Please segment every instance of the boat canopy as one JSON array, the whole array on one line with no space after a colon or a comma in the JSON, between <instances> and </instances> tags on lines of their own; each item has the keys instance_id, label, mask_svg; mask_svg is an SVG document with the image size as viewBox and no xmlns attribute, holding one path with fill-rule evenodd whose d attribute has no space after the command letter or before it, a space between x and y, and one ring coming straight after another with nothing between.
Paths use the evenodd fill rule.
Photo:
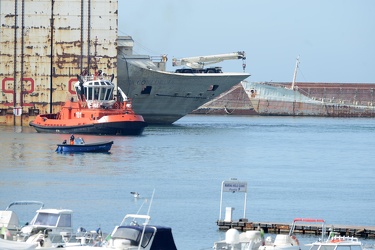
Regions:
<instances>
[{"instance_id":1,"label":"boat canopy","mask_svg":"<svg viewBox=\"0 0 375 250\"><path fill-rule=\"evenodd\" d=\"M139 245L140 240L142 239L142 243L141 246L144 248L151 243L152 245L149 249L166 249L175 250L177 249L174 241L172 233L171 228L167 227L157 226L149 226L149 225L143 228L143 226L120 226L112 233L111 238L115 240L116 239L124 239L128 240L135 246ZM142 233L144 228L144 233L143 238L142 238Z\"/></svg>"}]
</instances>

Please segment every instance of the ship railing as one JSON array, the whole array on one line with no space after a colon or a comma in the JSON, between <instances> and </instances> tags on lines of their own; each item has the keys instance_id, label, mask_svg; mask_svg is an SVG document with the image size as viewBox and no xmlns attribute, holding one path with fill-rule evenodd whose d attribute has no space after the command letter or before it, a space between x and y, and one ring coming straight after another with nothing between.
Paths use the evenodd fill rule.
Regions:
<instances>
[{"instance_id":1,"label":"ship railing","mask_svg":"<svg viewBox=\"0 0 375 250\"><path fill-rule=\"evenodd\" d=\"M303 95L311 99L316 101L320 101L324 106L324 104L328 104L347 105L353 107L363 107L372 110L374 109L374 103L370 101L362 101L353 99L351 100L332 97L317 97L305 90L300 88L297 87L299 86L295 86L294 89ZM264 82L260 82L260 84L268 85L271 86L275 87L276 86L282 88L289 88L290 90L290 84L286 83L278 83Z\"/></svg>"},{"instance_id":2,"label":"ship railing","mask_svg":"<svg viewBox=\"0 0 375 250\"><path fill-rule=\"evenodd\" d=\"M109 75L104 74L102 75L88 75L82 76L84 81L88 81L101 80L106 80L110 81L111 80L111 76Z\"/></svg>"},{"instance_id":3,"label":"ship railing","mask_svg":"<svg viewBox=\"0 0 375 250\"><path fill-rule=\"evenodd\" d=\"M151 61L156 62L167 62L168 58L167 59L167 55L162 55L158 56L150 56Z\"/></svg>"},{"instance_id":4,"label":"ship railing","mask_svg":"<svg viewBox=\"0 0 375 250\"><path fill-rule=\"evenodd\" d=\"M373 107L373 103L371 102L366 102L355 100L351 100L337 99L334 97L331 98L327 97L316 97L309 93L309 92L302 89L297 89L300 93L313 100L319 101L323 103L323 104L327 103L332 104L339 104L355 106L366 106L371 108Z\"/></svg>"},{"instance_id":5,"label":"ship railing","mask_svg":"<svg viewBox=\"0 0 375 250\"><path fill-rule=\"evenodd\" d=\"M359 239L357 237L351 236L332 236L334 237L330 237L328 240L332 242L337 241L337 242L344 241L359 242Z\"/></svg>"}]
</instances>

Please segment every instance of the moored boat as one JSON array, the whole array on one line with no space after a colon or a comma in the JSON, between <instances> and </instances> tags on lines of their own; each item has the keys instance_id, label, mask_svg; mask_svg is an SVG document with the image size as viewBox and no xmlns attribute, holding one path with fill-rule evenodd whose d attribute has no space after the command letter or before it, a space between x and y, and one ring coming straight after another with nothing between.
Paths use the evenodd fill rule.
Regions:
<instances>
[{"instance_id":1,"label":"moored boat","mask_svg":"<svg viewBox=\"0 0 375 250\"><path fill-rule=\"evenodd\" d=\"M217 250L221 249L242 250L246 249L247 250L258 250L264 243L263 233L261 231L257 230L251 230L244 232L240 233L237 229L233 228L230 228L225 234L225 239L214 243L213 249Z\"/></svg>"},{"instance_id":2,"label":"moored boat","mask_svg":"<svg viewBox=\"0 0 375 250\"><path fill-rule=\"evenodd\" d=\"M90 76L84 75L78 76L79 81L75 83L76 96L65 102L58 113L52 114L41 114L37 116L35 120L31 121L29 125L35 128L37 132L71 134L75 133L80 134L119 135L140 135L147 125L142 116L135 113L132 108L132 103L122 91L119 87L118 92L122 95L118 95L116 101L114 98L114 90L115 86L112 81L113 74L111 78L103 76L100 73L96 76Z\"/></svg>"},{"instance_id":3,"label":"moored boat","mask_svg":"<svg viewBox=\"0 0 375 250\"><path fill-rule=\"evenodd\" d=\"M175 250L177 249L173 238L172 231L170 227L155 225L150 225L149 222L151 219L150 215L127 214L120 225L116 227L107 239L107 248L122 249L132 249L136 247L141 247L141 249L162 249ZM140 220L144 220L144 222L140 224ZM126 223L130 221L130 223Z\"/></svg>"},{"instance_id":4,"label":"moored boat","mask_svg":"<svg viewBox=\"0 0 375 250\"><path fill-rule=\"evenodd\" d=\"M83 138L80 137L76 138L72 135L68 144L66 140L61 144L57 144L56 152L62 153L66 153L95 152L107 152L111 149L113 142L114 141L104 141L100 142L86 143Z\"/></svg>"},{"instance_id":5,"label":"moored boat","mask_svg":"<svg viewBox=\"0 0 375 250\"><path fill-rule=\"evenodd\" d=\"M14 212L11 208L15 206L38 206L40 211L44 207L44 203L39 201L16 201L11 203L4 209L6 210L0 210L0 218L1 232L1 236L3 239L14 240L17 235L20 231L20 230L24 225L20 224L18 215Z\"/></svg>"},{"instance_id":6,"label":"moored boat","mask_svg":"<svg viewBox=\"0 0 375 250\"><path fill-rule=\"evenodd\" d=\"M253 82L240 82L249 98L254 110L260 115L300 116L344 117L375 117L374 95L373 91L375 84L355 84L345 83L341 84L327 83L308 83L296 82L296 78L299 61L297 58L292 85L287 83Z\"/></svg>"},{"instance_id":7,"label":"moored boat","mask_svg":"<svg viewBox=\"0 0 375 250\"><path fill-rule=\"evenodd\" d=\"M119 225L115 227L111 234L107 235L103 242L100 243L95 246L87 245L73 246L69 246L65 249L76 250L94 250L103 249L130 250L140 249L145 250L161 249L176 250L177 248L175 244L171 228L166 226L150 225L149 222L152 218L148 215L136 214L127 214Z\"/></svg>"},{"instance_id":8,"label":"moored boat","mask_svg":"<svg viewBox=\"0 0 375 250\"><path fill-rule=\"evenodd\" d=\"M178 69L174 72L165 71L165 64L167 59L163 58L159 61L152 60L151 56L145 55L136 55L126 52L132 49L132 46L128 47L120 46L121 42L124 38L119 38L118 71L119 86L123 89L127 96L133 100L133 108L135 112L143 116L145 120L148 124L171 124L228 90L251 75L243 72L235 72L231 73L223 72L220 67L215 67L202 69L186 68ZM206 56L196 57L200 59ZM205 66L205 63L200 64Z\"/></svg>"},{"instance_id":9,"label":"moored boat","mask_svg":"<svg viewBox=\"0 0 375 250\"><path fill-rule=\"evenodd\" d=\"M68 209L45 209L43 203L38 201L14 201L4 210L0 211L0 224L2 225L1 234L0 249L49 249L58 248L64 245L67 240L67 238L71 236L73 232L72 221L72 215L73 211ZM24 225L20 224L18 216L11 208L11 207L16 205L36 205L40 206L35 215L29 222Z\"/></svg>"},{"instance_id":10,"label":"moored boat","mask_svg":"<svg viewBox=\"0 0 375 250\"><path fill-rule=\"evenodd\" d=\"M322 236L324 236L325 232L325 221L321 219L301 218L295 218L292 224L288 234L277 234L274 240L273 240L271 236L266 237L265 242L265 244L259 247L259 250L300 250L301 246L298 239L297 238L294 234L294 230L295 230L297 226L305 226L308 224L315 224L317 223L322 224Z\"/></svg>"},{"instance_id":11,"label":"moored boat","mask_svg":"<svg viewBox=\"0 0 375 250\"><path fill-rule=\"evenodd\" d=\"M315 83L296 83L296 90L289 89L290 84L282 83L278 83L242 82L243 87L249 98L252 106L257 114L265 116L308 116L331 117L375 117L375 106L372 106L374 98L370 96L375 85L363 84L339 84L333 83L329 84ZM353 100L356 98L363 97L361 101ZM350 94L343 93L344 91Z\"/></svg>"},{"instance_id":12,"label":"moored boat","mask_svg":"<svg viewBox=\"0 0 375 250\"><path fill-rule=\"evenodd\" d=\"M362 250L364 249L363 245L358 239L358 238L350 236L330 236L327 240L323 241L318 241L311 244L307 244L306 246L308 246L310 250L325 250L329 249L336 250L349 250L347 249L354 250Z\"/></svg>"}]
</instances>

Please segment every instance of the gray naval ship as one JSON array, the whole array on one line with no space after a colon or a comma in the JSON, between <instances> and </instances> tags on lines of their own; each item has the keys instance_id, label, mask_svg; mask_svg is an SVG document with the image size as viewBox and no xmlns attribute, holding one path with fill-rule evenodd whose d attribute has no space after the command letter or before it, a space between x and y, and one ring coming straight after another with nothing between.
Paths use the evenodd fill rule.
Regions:
<instances>
[{"instance_id":1,"label":"gray naval ship","mask_svg":"<svg viewBox=\"0 0 375 250\"><path fill-rule=\"evenodd\" d=\"M118 42L118 57L117 61L118 77L118 85L132 101L134 112L141 115L148 124L155 124L166 125L171 124L183 117L207 102L218 96L251 75L247 73L223 73L220 67L203 68L205 65L233 59L246 59L244 52L239 52L208 56L203 56L178 59L173 59L173 66L187 66L172 72L165 71L165 66L167 58L162 56L156 60L146 55L133 55L132 51L133 41L131 37L119 37ZM246 65L244 60L243 67L245 70Z\"/></svg>"}]
</instances>

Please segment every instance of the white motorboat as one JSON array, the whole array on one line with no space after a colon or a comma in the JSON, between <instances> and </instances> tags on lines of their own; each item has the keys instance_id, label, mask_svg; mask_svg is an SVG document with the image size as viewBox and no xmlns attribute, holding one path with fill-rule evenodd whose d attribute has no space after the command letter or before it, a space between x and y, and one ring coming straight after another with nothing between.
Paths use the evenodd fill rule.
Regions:
<instances>
[{"instance_id":1,"label":"white motorboat","mask_svg":"<svg viewBox=\"0 0 375 250\"><path fill-rule=\"evenodd\" d=\"M142 249L152 249L156 247L158 249L168 249L172 250L177 249L173 238L172 231L170 227L148 225L151 217L147 215L127 214L124 219L120 226L116 227L108 238L107 248L116 249L132 249L140 245ZM136 221L144 219L144 223L140 224ZM130 224L126 224L126 220L130 220L131 220Z\"/></svg>"},{"instance_id":2,"label":"white motorboat","mask_svg":"<svg viewBox=\"0 0 375 250\"><path fill-rule=\"evenodd\" d=\"M300 247L299 242L295 235L289 235L280 234L276 235L275 240L274 240L269 236L267 237L265 241L265 245L261 246L258 250L300 250Z\"/></svg>"},{"instance_id":3,"label":"white motorboat","mask_svg":"<svg viewBox=\"0 0 375 250\"><path fill-rule=\"evenodd\" d=\"M252 230L240 233L237 229L232 228L228 230L227 231L225 235L225 240L218 241L214 243L213 249L217 250L221 249L242 250L257 250L263 245L264 241L263 235L261 231L257 230Z\"/></svg>"},{"instance_id":4,"label":"white motorboat","mask_svg":"<svg viewBox=\"0 0 375 250\"><path fill-rule=\"evenodd\" d=\"M17 214L13 211L11 209L12 206L38 206L40 210L44 207L44 203L39 201L16 201L11 203L10 203L5 210L0 210L0 216L1 234L2 238L8 240L13 240L13 236L14 238L20 231L20 229L25 225L20 225L19 219Z\"/></svg>"},{"instance_id":5,"label":"white motorboat","mask_svg":"<svg viewBox=\"0 0 375 250\"><path fill-rule=\"evenodd\" d=\"M288 234L277 234L274 241L271 236L267 237L263 246L259 247L259 250L300 250L301 248L300 244L297 238L294 234L294 230L295 230L297 225L301 225L302 224L304 225L314 223L322 223L322 235L324 235L325 225L324 227L325 221L321 219L301 218L295 218L290 229Z\"/></svg>"},{"instance_id":6,"label":"white motorboat","mask_svg":"<svg viewBox=\"0 0 375 250\"><path fill-rule=\"evenodd\" d=\"M50 238L54 239L56 237L61 239L62 235L68 235L73 233L72 220L72 215L73 211L68 209L43 209L36 210L36 214L29 224L25 226L21 229L21 233L26 236L34 234L34 232L47 231Z\"/></svg>"},{"instance_id":7,"label":"white motorboat","mask_svg":"<svg viewBox=\"0 0 375 250\"><path fill-rule=\"evenodd\" d=\"M160 249L177 250L172 233L171 227L149 225L151 218L149 215L127 214L119 225L114 228L113 232L106 237L102 243L95 246L84 245L76 246L67 246L66 250L97 250L103 248L107 249L126 250L142 249L143 250ZM143 220L143 223L138 222Z\"/></svg>"},{"instance_id":8,"label":"white motorboat","mask_svg":"<svg viewBox=\"0 0 375 250\"><path fill-rule=\"evenodd\" d=\"M325 241L318 241L311 244L305 246L309 246L309 250L363 250L363 244L356 237L340 236L331 236Z\"/></svg>"},{"instance_id":9,"label":"white motorboat","mask_svg":"<svg viewBox=\"0 0 375 250\"><path fill-rule=\"evenodd\" d=\"M1 241L0 242L0 249L44 249L44 250L63 247L71 240L73 235L72 216L73 211L68 209L45 209L43 203L38 201L17 201L12 203L4 210L0 211L0 225L2 226L0 234ZM36 215L25 225L21 225L17 214L11 210L11 207L16 205L37 205L41 207L36 211Z\"/></svg>"}]
</instances>

